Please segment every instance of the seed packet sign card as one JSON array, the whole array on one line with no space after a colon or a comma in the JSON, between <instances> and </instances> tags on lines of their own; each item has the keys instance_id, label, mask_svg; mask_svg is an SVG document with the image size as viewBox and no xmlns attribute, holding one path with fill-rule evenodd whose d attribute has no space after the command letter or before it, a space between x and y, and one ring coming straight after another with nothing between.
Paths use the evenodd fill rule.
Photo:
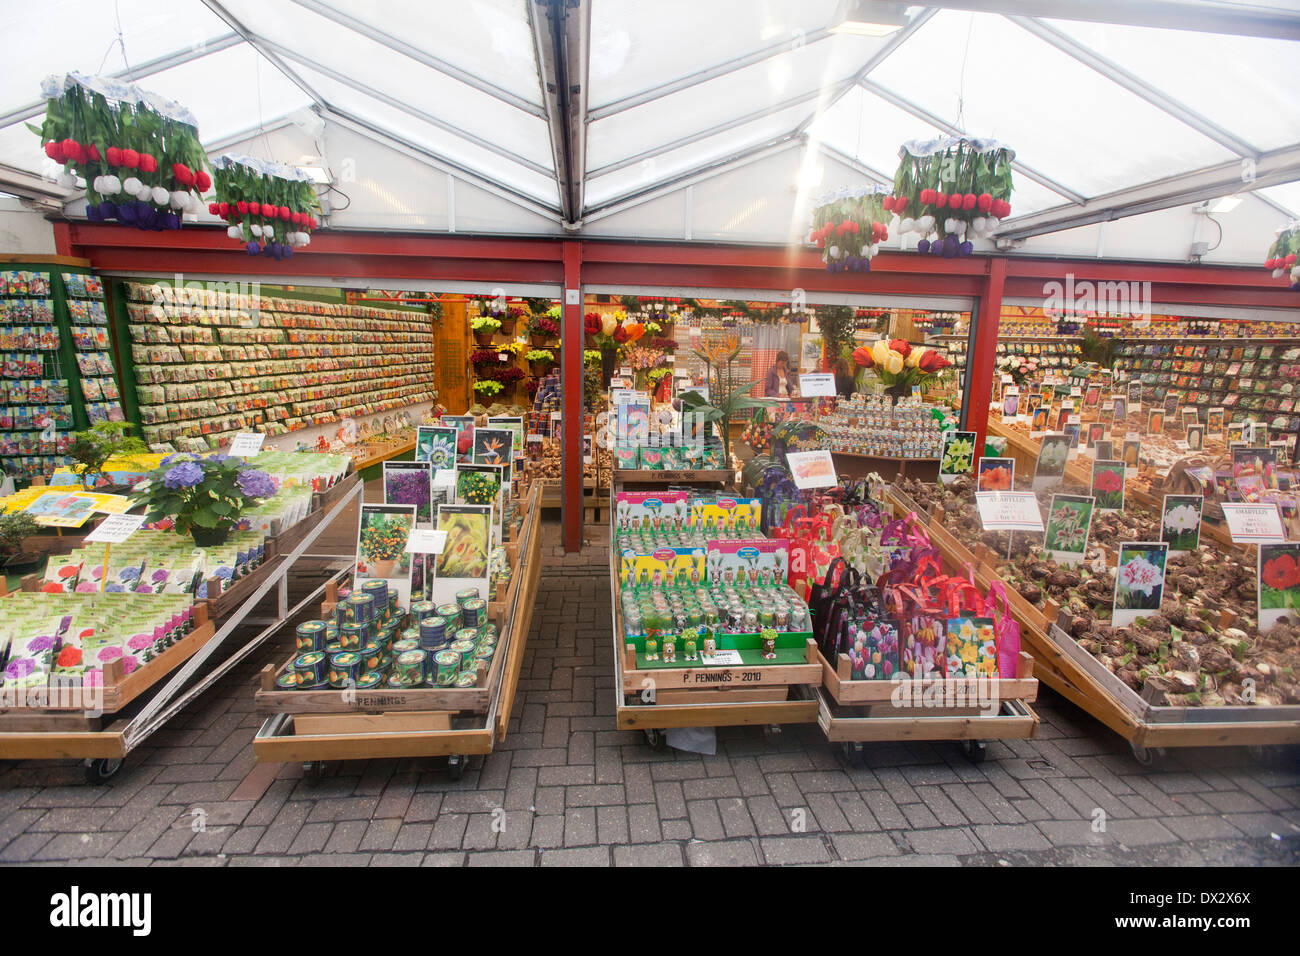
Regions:
<instances>
[{"instance_id":1,"label":"seed packet sign card","mask_svg":"<svg viewBox=\"0 0 1300 956\"><path fill-rule=\"evenodd\" d=\"M1042 439L1036 464L1032 486L1035 491L1054 487L1062 483L1070 451L1070 439L1065 435L1048 434Z\"/></svg>"},{"instance_id":2,"label":"seed packet sign card","mask_svg":"<svg viewBox=\"0 0 1300 956\"><path fill-rule=\"evenodd\" d=\"M493 542L503 542L503 513L504 509L503 488L504 481L503 477L504 467L496 465L458 464L456 468L456 503L488 505L492 508Z\"/></svg>"},{"instance_id":3,"label":"seed packet sign card","mask_svg":"<svg viewBox=\"0 0 1300 956\"><path fill-rule=\"evenodd\" d=\"M833 460L829 451L821 450L805 452L787 452L788 465L795 484L800 490L816 488L834 487L838 484Z\"/></svg>"},{"instance_id":4,"label":"seed packet sign card","mask_svg":"<svg viewBox=\"0 0 1300 956\"><path fill-rule=\"evenodd\" d=\"M457 440L458 432L455 428L439 426L421 426L417 433L416 461L428 461L435 470L453 469L456 460Z\"/></svg>"},{"instance_id":5,"label":"seed packet sign card","mask_svg":"<svg viewBox=\"0 0 1300 956\"><path fill-rule=\"evenodd\" d=\"M454 603L458 591L471 587L478 588L480 598L489 599L489 559L492 543L492 518L490 505L455 504L438 506L437 529L447 535L441 552L434 557L432 579L429 600L439 604Z\"/></svg>"},{"instance_id":6,"label":"seed packet sign card","mask_svg":"<svg viewBox=\"0 0 1300 956\"><path fill-rule=\"evenodd\" d=\"M959 477L970 474L974 468L974 456L976 433L969 431L950 431L944 433L939 471L940 481L945 484L951 483Z\"/></svg>"},{"instance_id":7,"label":"seed packet sign card","mask_svg":"<svg viewBox=\"0 0 1300 956\"><path fill-rule=\"evenodd\" d=\"M1031 421L1031 435L1035 435L1040 434L1046 430L1048 423L1049 409L1041 406L1033 410Z\"/></svg>"},{"instance_id":8,"label":"seed packet sign card","mask_svg":"<svg viewBox=\"0 0 1300 956\"><path fill-rule=\"evenodd\" d=\"M1294 621L1300 614L1296 610L1300 605L1300 543L1260 544L1258 551L1258 623L1260 633L1267 633L1288 616Z\"/></svg>"},{"instance_id":9,"label":"seed packet sign card","mask_svg":"<svg viewBox=\"0 0 1300 956\"><path fill-rule=\"evenodd\" d=\"M1199 536L1204 498L1200 495L1165 495L1162 509L1161 532L1162 539L1168 546L1171 554L1194 552L1199 545Z\"/></svg>"},{"instance_id":10,"label":"seed packet sign card","mask_svg":"<svg viewBox=\"0 0 1300 956\"><path fill-rule=\"evenodd\" d=\"M1115 512L1123 510L1125 486L1125 466L1123 461L1115 460L1096 460L1093 467L1091 492L1099 512Z\"/></svg>"},{"instance_id":11,"label":"seed packet sign card","mask_svg":"<svg viewBox=\"0 0 1300 956\"><path fill-rule=\"evenodd\" d=\"M1013 489L1014 485L1015 459L1011 458L992 458L982 457L979 462L977 482L977 491L1009 491Z\"/></svg>"},{"instance_id":12,"label":"seed packet sign card","mask_svg":"<svg viewBox=\"0 0 1300 956\"><path fill-rule=\"evenodd\" d=\"M1044 540L1044 549L1057 564L1079 564L1084 560L1095 501L1091 496L1053 494L1049 509L1047 527Z\"/></svg>"},{"instance_id":13,"label":"seed packet sign card","mask_svg":"<svg viewBox=\"0 0 1300 956\"><path fill-rule=\"evenodd\" d=\"M1196 452L1202 451L1204 447L1204 439L1205 425L1187 425L1186 432L1186 443L1189 451Z\"/></svg>"},{"instance_id":14,"label":"seed packet sign card","mask_svg":"<svg viewBox=\"0 0 1300 956\"><path fill-rule=\"evenodd\" d=\"M387 461L383 464L384 503L388 504L415 505L417 525L428 525L433 519L432 494L432 466L426 462L411 462Z\"/></svg>"},{"instance_id":15,"label":"seed packet sign card","mask_svg":"<svg viewBox=\"0 0 1300 956\"><path fill-rule=\"evenodd\" d=\"M1019 388L1014 386L1007 387L1003 394L1003 408L1002 413L1004 418L1009 419L1015 419L1018 415L1020 400L1020 395Z\"/></svg>"},{"instance_id":16,"label":"seed packet sign card","mask_svg":"<svg viewBox=\"0 0 1300 956\"><path fill-rule=\"evenodd\" d=\"M509 466L511 460L513 435L510 430L503 428L493 428L489 427L476 429L474 434L473 455L473 463L505 466Z\"/></svg>"},{"instance_id":17,"label":"seed packet sign card","mask_svg":"<svg viewBox=\"0 0 1300 956\"><path fill-rule=\"evenodd\" d=\"M360 514L354 578L354 589L359 593L364 582L368 580L382 580L398 592L400 605L409 608L410 596L412 555L406 549L409 536L415 526L416 507L412 505L395 505L372 503L362 503Z\"/></svg>"},{"instance_id":18,"label":"seed packet sign card","mask_svg":"<svg viewBox=\"0 0 1300 956\"><path fill-rule=\"evenodd\" d=\"M1224 429L1225 413L1225 408L1208 408L1206 426L1209 434L1221 437Z\"/></svg>"},{"instance_id":19,"label":"seed packet sign card","mask_svg":"<svg viewBox=\"0 0 1300 956\"><path fill-rule=\"evenodd\" d=\"M1136 471L1139 467L1141 442L1140 439L1126 439L1123 444L1122 453L1122 459L1126 470Z\"/></svg>"},{"instance_id":20,"label":"seed packet sign card","mask_svg":"<svg viewBox=\"0 0 1300 956\"><path fill-rule=\"evenodd\" d=\"M1116 628L1126 627L1141 617L1147 617L1159 612L1164 587L1168 545L1162 542L1132 542L1120 544L1111 627Z\"/></svg>"},{"instance_id":21,"label":"seed packet sign card","mask_svg":"<svg viewBox=\"0 0 1300 956\"><path fill-rule=\"evenodd\" d=\"M1114 458L1113 449L1113 441L1109 439L1103 439L1095 442L1093 446L1094 457L1098 459L1105 459L1109 460Z\"/></svg>"}]
</instances>

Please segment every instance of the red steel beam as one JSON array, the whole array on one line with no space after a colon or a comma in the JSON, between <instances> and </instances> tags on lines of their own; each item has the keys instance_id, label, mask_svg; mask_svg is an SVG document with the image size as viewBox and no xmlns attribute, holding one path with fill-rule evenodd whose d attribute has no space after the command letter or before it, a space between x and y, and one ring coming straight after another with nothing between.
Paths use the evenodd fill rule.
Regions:
<instances>
[{"instance_id":1,"label":"red steel beam","mask_svg":"<svg viewBox=\"0 0 1300 956\"><path fill-rule=\"evenodd\" d=\"M562 536L565 553L581 551L583 543L583 439L584 435L583 404L584 387L583 350L584 342L582 280L583 242L568 241L563 244L562 340L566 346L561 350L562 450Z\"/></svg>"}]
</instances>

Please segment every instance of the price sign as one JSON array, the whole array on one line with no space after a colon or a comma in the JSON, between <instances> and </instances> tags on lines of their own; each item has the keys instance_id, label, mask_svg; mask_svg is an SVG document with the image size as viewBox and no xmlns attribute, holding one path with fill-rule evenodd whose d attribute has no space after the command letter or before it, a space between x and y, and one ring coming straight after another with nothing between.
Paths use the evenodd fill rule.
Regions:
<instances>
[{"instance_id":1,"label":"price sign","mask_svg":"<svg viewBox=\"0 0 1300 956\"><path fill-rule=\"evenodd\" d=\"M1221 505L1231 538L1236 543L1279 543L1287 541L1280 512L1276 504L1270 503L1247 504L1226 502Z\"/></svg>"},{"instance_id":2,"label":"price sign","mask_svg":"<svg viewBox=\"0 0 1300 956\"><path fill-rule=\"evenodd\" d=\"M444 549L448 532L440 530L413 529L409 534L406 548L406 552L432 554L441 554Z\"/></svg>"},{"instance_id":3,"label":"price sign","mask_svg":"<svg viewBox=\"0 0 1300 956\"><path fill-rule=\"evenodd\" d=\"M834 397L836 393L834 375L829 373L805 373L799 375L799 388L802 395L808 397Z\"/></svg>"},{"instance_id":4,"label":"price sign","mask_svg":"<svg viewBox=\"0 0 1300 956\"><path fill-rule=\"evenodd\" d=\"M265 438L264 434L254 433L237 433L231 441L229 455L237 457L250 457L259 453Z\"/></svg>"},{"instance_id":5,"label":"price sign","mask_svg":"<svg viewBox=\"0 0 1300 956\"><path fill-rule=\"evenodd\" d=\"M826 450L804 452L787 453L787 460L796 485L800 490L814 488L833 487L837 486L837 478L833 461L830 452Z\"/></svg>"},{"instance_id":6,"label":"price sign","mask_svg":"<svg viewBox=\"0 0 1300 956\"><path fill-rule=\"evenodd\" d=\"M1036 494L1030 492L977 492L975 496L984 531L1033 531L1042 532L1044 528Z\"/></svg>"},{"instance_id":7,"label":"price sign","mask_svg":"<svg viewBox=\"0 0 1300 956\"><path fill-rule=\"evenodd\" d=\"M88 543L121 544L139 529L145 519L145 515L110 514L84 539Z\"/></svg>"}]
</instances>

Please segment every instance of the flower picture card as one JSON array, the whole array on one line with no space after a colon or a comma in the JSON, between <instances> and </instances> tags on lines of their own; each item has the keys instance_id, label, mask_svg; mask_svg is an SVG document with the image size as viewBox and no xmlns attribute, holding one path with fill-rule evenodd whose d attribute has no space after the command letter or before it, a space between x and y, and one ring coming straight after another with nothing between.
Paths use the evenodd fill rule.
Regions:
<instances>
[{"instance_id":1,"label":"flower picture card","mask_svg":"<svg viewBox=\"0 0 1300 956\"><path fill-rule=\"evenodd\" d=\"M1168 545L1162 542L1128 542L1120 544L1111 624L1112 628L1126 627L1141 617L1159 613L1162 600L1168 551Z\"/></svg>"},{"instance_id":2,"label":"flower picture card","mask_svg":"<svg viewBox=\"0 0 1300 956\"><path fill-rule=\"evenodd\" d=\"M998 458L980 457L977 479L977 491L1013 491L1015 470L1015 458Z\"/></svg>"},{"instance_id":3,"label":"flower picture card","mask_svg":"<svg viewBox=\"0 0 1300 956\"><path fill-rule=\"evenodd\" d=\"M1300 617L1296 609L1300 604L1300 543L1263 543L1258 546L1258 628L1261 634L1269 632L1286 617L1293 621Z\"/></svg>"},{"instance_id":4,"label":"flower picture card","mask_svg":"<svg viewBox=\"0 0 1300 956\"><path fill-rule=\"evenodd\" d=\"M939 477L942 483L947 484L951 483L961 476L970 474L974 468L974 445L977 435L972 431L951 431L944 433L939 471Z\"/></svg>"},{"instance_id":5,"label":"flower picture card","mask_svg":"<svg viewBox=\"0 0 1300 956\"><path fill-rule=\"evenodd\" d=\"M488 597L489 577L489 557L493 546L491 505L455 504L438 506L437 529L447 533L444 549L433 562L433 577L427 599L439 603L449 603L455 600L456 592L466 587L478 587L484 600Z\"/></svg>"},{"instance_id":6,"label":"flower picture card","mask_svg":"<svg viewBox=\"0 0 1300 956\"><path fill-rule=\"evenodd\" d=\"M1100 512L1122 511L1124 506L1125 478L1125 463L1119 460L1096 460L1093 466L1091 488L1091 493L1096 502L1096 508Z\"/></svg>"},{"instance_id":7,"label":"flower picture card","mask_svg":"<svg viewBox=\"0 0 1300 956\"><path fill-rule=\"evenodd\" d=\"M399 602L404 606L409 606L411 554L406 551L407 542L415 524L416 507L412 505L393 505L366 502L360 506L360 512L354 580L354 588L359 592L363 583L368 580L383 580L399 592Z\"/></svg>"},{"instance_id":8,"label":"flower picture card","mask_svg":"<svg viewBox=\"0 0 1300 956\"><path fill-rule=\"evenodd\" d=\"M474 434L473 463L503 466L510 466L512 458L512 448L513 436L510 430L503 428L477 428Z\"/></svg>"},{"instance_id":9,"label":"flower picture card","mask_svg":"<svg viewBox=\"0 0 1300 956\"><path fill-rule=\"evenodd\" d=\"M433 467L427 462L385 461L383 465L384 503L389 504L416 505L416 524L425 525L431 523L433 516L431 487Z\"/></svg>"},{"instance_id":10,"label":"flower picture card","mask_svg":"<svg viewBox=\"0 0 1300 956\"><path fill-rule=\"evenodd\" d=\"M1053 494L1050 503L1044 541L1044 550L1059 564L1080 564L1084 559L1095 502L1094 497L1068 494Z\"/></svg>"},{"instance_id":11,"label":"flower picture card","mask_svg":"<svg viewBox=\"0 0 1300 956\"><path fill-rule=\"evenodd\" d=\"M1047 434L1041 442L1032 484L1034 491L1054 487L1062 483L1071 448L1070 439L1064 434Z\"/></svg>"},{"instance_id":12,"label":"flower picture card","mask_svg":"<svg viewBox=\"0 0 1300 956\"><path fill-rule=\"evenodd\" d=\"M1199 545L1199 537L1203 506L1203 495L1165 495L1163 501L1161 524L1161 536L1163 541L1168 544L1170 553L1182 553L1195 551Z\"/></svg>"},{"instance_id":13,"label":"flower picture card","mask_svg":"<svg viewBox=\"0 0 1300 956\"><path fill-rule=\"evenodd\" d=\"M1123 442L1122 453L1122 457L1126 470L1136 471L1139 467L1141 443L1140 439L1127 439Z\"/></svg>"},{"instance_id":14,"label":"flower picture card","mask_svg":"<svg viewBox=\"0 0 1300 956\"><path fill-rule=\"evenodd\" d=\"M1196 452L1202 451L1204 447L1204 436L1206 426L1202 425L1194 424L1186 426L1186 442L1189 451Z\"/></svg>"}]
</instances>

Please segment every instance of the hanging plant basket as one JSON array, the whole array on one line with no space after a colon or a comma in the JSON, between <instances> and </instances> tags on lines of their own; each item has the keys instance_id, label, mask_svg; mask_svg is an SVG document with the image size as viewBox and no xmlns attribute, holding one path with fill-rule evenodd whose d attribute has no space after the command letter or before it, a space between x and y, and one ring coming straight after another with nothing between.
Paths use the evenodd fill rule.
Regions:
<instances>
[{"instance_id":1,"label":"hanging plant basket","mask_svg":"<svg viewBox=\"0 0 1300 956\"><path fill-rule=\"evenodd\" d=\"M900 148L900 163L895 176L893 195L885 198L885 210L900 217L899 228L903 234L918 233L917 252L948 258L971 255L975 239L992 239L1000 222L1011 214L1013 150L995 140L964 137L950 137L926 142L909 141Z\"/></svg>"},{"instance_id":2,"label":"hanging plant basket","mask_svg":"<svg viewBox=\"0 0 1300 956\"><path fill-rule=\"evenodd\" d=\"M248 255L261 255L279 260L291 258L295 248L303 248L310 243L311 233L318 225L319 206L314 187L307 174L298 168L248 157L226 154L215 162L216 202L209 204L209 212L228 221L227 236L243 244Z\"/></svg>"},{"instance_id":3,"label":"hanging plant basket","mask_svg":"<svg viewBox=\"0 0 1300 956\"><path fill-rule=\"evenodd\" d=\"M148 230L180 229L184 214L196 215L203 209L200 195L212 187L206 155L199 141L196 120L185 107L117 79L71 74L47 77L41 88L47 102L43 125L28 127L41 138L46 155L64 167L59 179L65 186L84 186L88 220L114 221Z\"/></svg>"},{"instance_id":4,"label":"hanging plant basket","mask_svg":"<svg viewBox=\"0 0 1300 956\"><path fill-rule=\"evenodd\" d=\"M1268 252L1268 258L1263 265L1271 271L1274 278L1285 278L1290 284L1291 291L1300 291L1300 221L1294 221L1279 229L1277 235Z\"/></svg>"},{"instance_id":5,"label":"hanging plant basket","mask_svg":"<svg viewBox=\"0 0 1300 956\"><path fill-rule=\"evenodd\" d=\"M889 219L882 204L888 193L884 186L871 185L838 190L819 199L813 210L813 228L810 239L819 248L828 273L870 271L870 259L878 252L880 243L889 237L885 223Z\"/></svg>"}]
</instances>

